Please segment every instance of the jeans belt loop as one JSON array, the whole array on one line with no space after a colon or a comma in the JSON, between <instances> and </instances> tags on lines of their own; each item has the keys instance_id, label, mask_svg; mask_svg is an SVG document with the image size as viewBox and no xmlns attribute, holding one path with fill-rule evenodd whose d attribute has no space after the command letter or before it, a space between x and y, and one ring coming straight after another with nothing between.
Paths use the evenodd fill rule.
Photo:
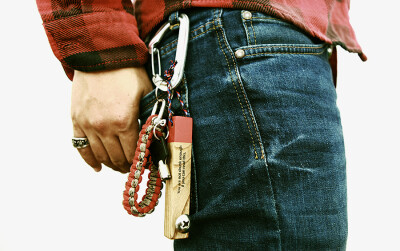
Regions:
<instances>
[{"instance_id":1,"label":"jeans belt loop","mask_svg":"<svg viewBox=\"0 0 400 251\"><path fill-rule=\"evenodd\" d=\"M167 84L162 77L162 73L160 56L160 52L158 48L158 44L162 39L165 34L170 31L173 24L179 23L179 29L177 46L175 59L176 65L171 81L171 85L172 89L176 88L179 85L183 78L184 68L186 59L187 49L189 37L189 19L187 15L183 13L178 16L178 12L174 12L174 13L170 15L169 20L161 26L149 43L149 52L151 56L152 74L152 80L158 90L167 91ZM156 64L158 68L158 72L156 72Z\"/></svg>"},{"instance_id":2,"label":"jeans belt loop","mask_svg":"<svg viewBox=\"0 0 400 251\"><path fill-rule=\"evenodd\" d=\"M179 11L177 11L173 12L172 14L170 14L168 19L171 24L174 24L179 22Z\"/></svg>"}]
</instances>

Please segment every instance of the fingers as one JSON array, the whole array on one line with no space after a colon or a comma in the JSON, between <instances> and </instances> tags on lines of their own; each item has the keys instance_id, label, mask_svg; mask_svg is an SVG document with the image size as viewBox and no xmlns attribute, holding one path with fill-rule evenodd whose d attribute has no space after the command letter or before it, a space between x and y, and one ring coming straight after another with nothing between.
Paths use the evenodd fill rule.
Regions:
<instances>
[{"instance_id":1,"label":"fingers","mask_svg":"<svg viewBox=\"0 0 400 251\"><path fill-rule=\"evenodd\" d=\"M124 153L124 151L122 147L118 137L114 136L110 136L112 137L107 137L103 139L102 138L102 142L106 151L107 151L105 155L103 152L101 156L107 156L107 157L106 161L110 160L110 163L102 162L104 163L108 166L117 171L124 173L128 172L130 168L130 164Z\"/></svg>"},{"instance_id":2,"label":"fingers","mask_svg":"<svg viewBox=\"0 0 400 251\"><path fill-rule=\"evenodd\" d=\"M127 158L128 163L132 164L136 148L138 137L138 123L136 122L134 126L134 127L127 131L120 133L119 138L120 143L122 147L126 160Z\"/></svg>"},{"instance_id":3,"label":"fingers","mask_svg":"<svg viewBox=\"0 0 400 251\"><path fill-rule=\"evenodd\" d=\"M120 69L87 73L74 70L74 75L71 96L71 116L74 128L75 137L87 137L91 145L79 151L84 160L96 170L100 170L100 165L103 164L121 172L127 172L133 159L135 151L137 138L137 119L139 114L140 100L144 95L152 90L152 85L143 67L132 67Z\"/></svg>"},{"instance_id":4,"label":"fingers","mask_svg":"<svg viewBox=\"0 0 400 251\"><path fill-rule=\"evenodd\" d=\"M100 163L97 160L92 151L90 146L84 148L78 149L78 151L85 162L93 168L96 172L100 172L102 168Z\"/></svg>"},{"instance_id":5,"label":"fingers","mask_svg":"<svg viewBox=\"0 0 400 251\"><path fill-rule=\"evenodd\" d=\"M78 151L85 162L89 165L97 172L101 171L101 162L98 162L92 150L90 145L84 148L79 148ZM85 133L79 128L78 127L74 127L74 137L82 137L80 138L86 137ZM89 139L89 145L91 141L91 139L87 138Z\"/></svg>"},{"instance_id":6,"label":"fingers","mask_svg":"<svg viewBox=\"0 0 400 251\"><path fill-rule=\"evenodd\" d=\"M110 135L106 136L105 135L101 136L95 135L97 134L86 133L79 128L74 127L74 133L75 137L87 137L89 141L90 145L84 148L79 148L78 150L80 154L87 164L89 165L98 173L101 169L101 163L111 168L116 171L123 173L129 172L132 161L134 156L136 144L131 144L136 140L133 132L128 132L123 134L124 141L124 147L122 146L118 137Z\"/></svg>"}]
</instances>

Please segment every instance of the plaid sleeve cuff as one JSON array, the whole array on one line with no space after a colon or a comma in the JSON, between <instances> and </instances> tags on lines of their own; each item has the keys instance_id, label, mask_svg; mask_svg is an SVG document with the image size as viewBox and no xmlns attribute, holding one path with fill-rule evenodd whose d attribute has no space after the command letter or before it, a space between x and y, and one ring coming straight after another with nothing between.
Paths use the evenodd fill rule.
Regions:
<instances>
[{"instance_id":1,"label":"plaid sleeve cuff","mask_svg":"<svg viewBox=\"0 0 400 251\"><path fill-rule=\"evenodd\" d=\"M113 11L109 12L95 12L63 18L43 23L52 49L55 55L61 62L68 77L72 80L74 70L89 72L135 66L141 66L146 62L148 54L148 50L146 46L139 36L135 18L130 14L124 11Z\"/></svg>"}]
</instances>

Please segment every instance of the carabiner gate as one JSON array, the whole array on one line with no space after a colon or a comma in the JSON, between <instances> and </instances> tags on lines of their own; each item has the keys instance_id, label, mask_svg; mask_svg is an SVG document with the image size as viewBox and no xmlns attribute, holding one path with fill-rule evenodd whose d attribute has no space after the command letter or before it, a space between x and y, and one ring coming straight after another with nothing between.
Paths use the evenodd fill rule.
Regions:
<instances>
[{"instance_id":1,"label":"carabiner gate","mask_svg":"<svg viewBox=\"0 0 400 251\"><path fill-rule=\"evenodd\" d=\"M171 85L172 89L176 88L179 85L183 78L184 68L186 59L187 49L189 34L189 19L187 15L182 13L178 18L179 22L179 30L177 46L175 59L176 65L171 81ZM149 44L149 52L151 55L152 72L153 76L152 78L153 82L159 90L166 91L168 89L166 81L164 81L161 75L161 69L160 52L157 47L158 44L171 26L171 22L167 22L159 29ZM155 72L155 55L157 57L158 73Z\"/></svg>"}]
</instances>

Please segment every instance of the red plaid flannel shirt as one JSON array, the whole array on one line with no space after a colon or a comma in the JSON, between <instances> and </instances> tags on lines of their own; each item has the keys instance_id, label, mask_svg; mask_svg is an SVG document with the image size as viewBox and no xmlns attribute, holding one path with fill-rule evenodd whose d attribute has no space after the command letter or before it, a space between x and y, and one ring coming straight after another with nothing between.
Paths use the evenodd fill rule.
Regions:
<instances>
[{"instance_id":1,"label":"red plaid flannel shirt","mask_svg":"<svg viewBox=\"0 0 400 251\"><path fill-rule=\"evenodd\" d=\"M349 51L358 53L364 61L366 58L356 40L354 32L349 22L348 12L350 0L268 0L218 0L135 0L135 8L130 0L36 0L51 47L55 55L61 62L69 78L72 79L74 69L82 71L95 71L142 65L146 62L148 55L148 50L142 39L155 27L172 12L180 9L196 7L215 7L244 9L262 12L279 17L298 26L309 34L326 42L340 45Z\"/></svg>"}]
</instances>

